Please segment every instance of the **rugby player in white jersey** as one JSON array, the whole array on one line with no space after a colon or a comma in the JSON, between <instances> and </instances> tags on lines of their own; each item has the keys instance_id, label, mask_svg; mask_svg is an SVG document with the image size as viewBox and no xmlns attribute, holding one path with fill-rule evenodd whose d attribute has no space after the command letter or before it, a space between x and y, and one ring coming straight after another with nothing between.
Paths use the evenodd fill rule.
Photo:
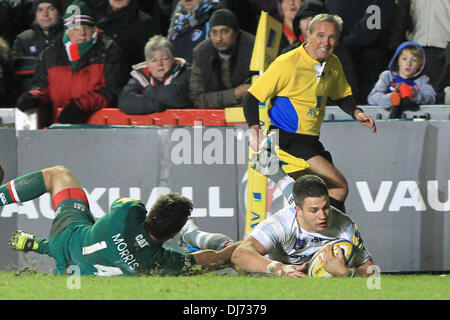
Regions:
<instances>
[{"instance_id":1,"label":"rugby player in white jersey","mask_svg":"<svg viewBox=\"0 0 450 320\"><path fill-rule=\"evenodd\" d=\"M274 276L293 277L306 277L306 269L308 263L314 254L328 243L337 239L344 239L352 242L358 253L353 268L346 267L342 249L338 249L338 255L334 256L331 246L325 248L322 264L326 271L335 277L351 276L368 276L368 267L374 264L371 255L364 245L356 224L346 215L330 206L328 191L325 183L320 177L312 175L306 175L301 177L295 182L292 191L296 206L288 206L260 223L249 233L241 244L237 247L232 256L232 262L247 271L259 273L267 273Z\"/></svg>"}]
</instances>

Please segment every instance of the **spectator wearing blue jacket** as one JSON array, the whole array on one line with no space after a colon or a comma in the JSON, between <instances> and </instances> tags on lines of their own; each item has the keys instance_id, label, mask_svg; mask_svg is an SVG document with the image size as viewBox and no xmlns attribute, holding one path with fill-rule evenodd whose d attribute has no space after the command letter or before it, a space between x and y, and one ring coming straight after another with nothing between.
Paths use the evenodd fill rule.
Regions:
<instances>
[{"instance_id":1,"label":"spectator wearing blue jacket","mask_svg":"<svg viewBox=\"0 0 450 320\"><path fill-rule=\"evenodd\" d=\"M426 61L426 57L423 48L418 44L414 42L403 42L397 49L389 64L389 70L384 71L380 74L379 79L368 96L368 100L369 104L395 108L391 114L395 113L400 114L402 108L409 108L424 104L434 104L436 100L436 93L429 81L429 77L423 74Z\"/></svg>"}]
</instances>

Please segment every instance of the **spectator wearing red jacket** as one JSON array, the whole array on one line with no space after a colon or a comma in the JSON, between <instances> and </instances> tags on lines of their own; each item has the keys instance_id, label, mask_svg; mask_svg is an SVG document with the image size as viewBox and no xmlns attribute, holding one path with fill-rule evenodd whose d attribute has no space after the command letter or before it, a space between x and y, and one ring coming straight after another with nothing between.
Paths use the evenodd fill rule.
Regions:
<instances>
[{"instance_id":1,"label":"spectator wearing red jacket","mask_svg":"<svg viewBox=\"0 0 450 320\"><path fill-rule=\"evenodd\" d=\"M52 107L53 122L60 123L84 123L92 113L102 108L116 106L120 87L120 49L114 41L103 34L95 26L92 10L85 2L76 0L68 7L64 16L64 25L65 31L60 39L43 51L38 60L36 71L32 81L31 89L23 93L17 100L17 107L23 111L30 109ZM56 119L55 115L58 107L64 108Z\"/></svg>"}]
</instances>

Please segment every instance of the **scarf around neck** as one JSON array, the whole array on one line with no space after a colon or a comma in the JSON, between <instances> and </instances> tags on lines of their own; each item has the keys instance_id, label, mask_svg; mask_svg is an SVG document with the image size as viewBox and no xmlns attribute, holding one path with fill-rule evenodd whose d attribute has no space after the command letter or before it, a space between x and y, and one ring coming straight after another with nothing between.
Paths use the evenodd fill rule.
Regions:
<instances>
[{"instance_id":1,"label":"scarf around neck","mask_svg":"<svg viewBox=\"0 0 450 320\"><path fill-rule=\"evenodd\" d=\"M177 5L174 11L169 29L169 36L174 36L178 32L191 28L197 24L197 20L200 16L204 14L212 11L220 6L220 0L200 0L196 6L193 13L186 10L182 5L181 0Z\"/></svg>"},{"instance_id":2,"label":"scarf around neck","mask_svg":"<svg viewBox=\"0 0 450 320\"><path fill-rule=\"evenodd\" d=\"M133 70L129 73L145 88L149 86L155 87L156 86L162 86L166 85L171 84L174 79L185 69L186 65L186 61L182 58L176 57L174 63L171 68L164 76L162 80L158 80L152 76L145 61L133 66Z\"/></svg>"},{"instance_id":3,"label":"scarf around neck","mask_svg":"<svg viewBox=\"0 0 450 320\"><path fill-rule=\"evenodd\" d=\"M297 41L295 34L292 29L291 29L285 24L283 24L283 32L288 40L290 44Z\"/></svg>"},{"instance_id":4,"label":"scarf around neck","mask_svg":"<svg viewBox=\"0 0 450 320\"><path fill-rule=\"evenodd\" d=\"M63 42L68 58L73 69L75 69L79 61L93 46L97 41L99 29L96 29L93 34L90 40L84 42L78 43L72 43L69 38L66 32L64 32L63 37Z\"/></svg>"}]
</instances>

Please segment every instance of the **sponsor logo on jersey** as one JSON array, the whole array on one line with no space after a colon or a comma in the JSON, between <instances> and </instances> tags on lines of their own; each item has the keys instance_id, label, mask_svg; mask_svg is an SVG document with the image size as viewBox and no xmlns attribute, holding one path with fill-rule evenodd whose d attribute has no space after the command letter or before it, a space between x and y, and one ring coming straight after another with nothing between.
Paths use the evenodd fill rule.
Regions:
<instances>
[{"instance_id":1,"label":"sponsor logo on jersey","mask_svg":"<svg viewBox=\"0 0 450 320\"><path fill-rule=\"evenodd\" d=\"M5 197L4 193L0 193L0 200L2 201L3 205L6 205L7 203L6 197Z\"/></svg>"},{"instance_id":2,"label":"sponsor logo on jersey","mask_svg":"<svg viewBox=\"0 0 450 320\"><path fill-rule=\"evenodd\" d=\"M135 237L135 238L137 242L141 249L142 248L150 245L149 244L148 242L147 242L142 234L139 234L139 235Z\"/></svg>"},{"instance_id":3,"label":"sponsor logo on jersey","mask_svg":"<svg viewBox=\"0 0 450 320\"><path fill-rule=\"evenodd\" d=\"M306 241L305 240L300 238L296 238L296 241L294 246L294 250L298 250L304 248L306 244Z\"/></svg>"},{"instance_id":4,"label":"sponsor logo on jersey","mask_svg":"<svg viewBox=\"0 0 450 320\"><path fill-rule=\"evenodd\" d=\"M76 203L74 203L74 208L83 212L84 212L86 208L85 207L85 206L79 203L74 202Z\"/></svg>"}]
</instances>

